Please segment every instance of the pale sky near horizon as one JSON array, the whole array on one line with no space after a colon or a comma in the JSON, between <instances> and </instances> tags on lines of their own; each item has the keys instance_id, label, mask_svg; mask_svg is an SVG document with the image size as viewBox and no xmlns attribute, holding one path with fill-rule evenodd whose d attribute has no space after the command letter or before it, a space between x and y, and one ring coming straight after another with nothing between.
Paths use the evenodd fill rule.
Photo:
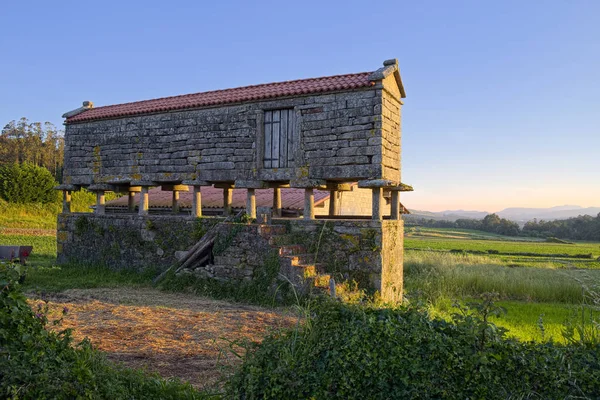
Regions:
<instances>
[{"instance_id":1,"label":"pale sky near horizon","mask_svg":"<svg viewBox=\"0 0 600 400\"><path fill-rule=\"evenodd\" d=\"M387 58L398 58L407 96L403 110L402 181L415 186L415 192L402 195L402 201L408 208L435 211L454 209L497 211L507 207L545 207L561 205L600 206L600 22L600 1L453 1L330 1L276 2L114 1L92 2L70 1L34 1L4 2L1 9L0 42L0 126L24 116L31 121L49 121L60 126L62 113L80 106L82 100L92 100L97 106L260 83L374 70Z\"/></svg>"}]
</instances>

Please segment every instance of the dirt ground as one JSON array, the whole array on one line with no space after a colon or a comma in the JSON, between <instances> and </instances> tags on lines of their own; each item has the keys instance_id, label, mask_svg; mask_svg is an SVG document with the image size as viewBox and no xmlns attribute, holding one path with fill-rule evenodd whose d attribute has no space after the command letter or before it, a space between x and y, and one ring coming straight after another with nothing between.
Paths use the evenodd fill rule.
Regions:
<instances>
[{"instance_id":1,"label":"dirt ground","mask_svg":"<svg viewBox=\"0 0 600 400\"><path fill-rule=\"evenodd\" d=\"M289 311L264 309L259 307L224 302L181 293L167 293L152 289L139 289L119 288L115 289L77 289L30 299L31 306L35 309L45 300L49 300L50 312L49 320L57 319L66 307L68 311L58 329L72 328L74 340L78 342L88 337L94 346L107 354L108 358L134 368L143 368L158 373L165 378L176 377L188 381L197 388L211 388L241 361L232 351L243 354L243 349L236 344L242 341L259 342L268 332L297 324L299 320Z\"/></svg>"}]
</instances>

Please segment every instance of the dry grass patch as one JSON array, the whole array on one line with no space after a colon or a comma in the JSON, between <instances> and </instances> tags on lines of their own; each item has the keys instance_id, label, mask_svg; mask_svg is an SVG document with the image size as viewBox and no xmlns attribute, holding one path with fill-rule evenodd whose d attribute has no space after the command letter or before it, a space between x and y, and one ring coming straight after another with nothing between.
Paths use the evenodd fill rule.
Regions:
<instances>
[{"instance_id":1,"label":"dry grass patch","mask_svg":"<svg viewBox=\"0 0 600 400\"><path fill-rule=\"evenodd\" d=\"M166 293L152 289L117 288L113 289L101 289L71 290L42 297L31 295L30 305L35 308L42 300L47 300L52 311L50 319L56 319L66 306L68 312L58 329L71 328L76 342L88 337L93 345L107 354L109 358L135 368L144 368L157 372L166 378L177 377L189 382L198 388L208 388L214 386L240 360L229 351L232 342L247 341L259 342L270 330L288 327L299 321L289 312L213 300L180 293Z\"/></svg>"}]
</instances>

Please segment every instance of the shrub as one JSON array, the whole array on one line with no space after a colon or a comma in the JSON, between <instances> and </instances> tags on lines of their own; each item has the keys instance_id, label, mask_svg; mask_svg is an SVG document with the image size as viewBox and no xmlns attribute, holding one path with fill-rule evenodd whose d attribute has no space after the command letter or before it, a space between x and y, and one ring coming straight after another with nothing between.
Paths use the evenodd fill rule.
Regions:
<instances>
[{"instance_id":1,"label":"shrub","mask_svg":"<svg viewBox=\"0 0 600 400\"><path fill-rule=\"evenodd\" d=\"M0 198L12 203L40 203L45 204L58 202L59 194L54 190L54 186L57 185L52 175L46 168L37 166L33 164L24 163L26 164L13 164L0 166Z\"/></svg>"},{"instance_id":2,"label":"shrub","mask_svg":"<svg viewBox=\"0 0 600 400\"><path fill-rule=\"evenodd\" d=\"M415 308L382 309L328 303L318 306L315 316L307 318L304 327L267 338L262 344L249 349L245 356L243 365L230 381L228 388L230 397L252 399L299 399L303 398L352 399L430 399L434 398L459 399L471 398L502 399L542 398L547 399L580 398L597 398L600 394L600 350L596 347L525 343L507 339L503 330L470 313L455 315L453 322L430 318L425 312ZM490 303L483 303L484 315L489 315L493 309Z\"/></svg>"},{"instance_id":3,"label":"shrub","mask_svg":"<svg viewBox=\"0 0 600 400\"><path fill-rule=\"evenodd\" d=\"M130 399L158 398L163 399L193 399L206 397L192 388L189 384L183 384L173 380L165 380L153 375L111 364L102 354L94 350L88 341L73 345L69 330L56 333L46 330L48 320L42 306L35 313L31 310L19 288L18 279L20 275L17 267L0 265L0 398L19 399L66 399L79 398Z\"/></svg>"}]
</instances>

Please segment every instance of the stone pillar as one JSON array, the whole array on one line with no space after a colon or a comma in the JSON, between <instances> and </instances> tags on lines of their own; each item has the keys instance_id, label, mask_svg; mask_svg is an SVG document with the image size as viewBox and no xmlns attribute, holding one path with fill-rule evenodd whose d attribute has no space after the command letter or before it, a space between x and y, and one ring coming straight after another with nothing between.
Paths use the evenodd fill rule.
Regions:
<instances>
[{"instance_id":1,"label":"stone pillar","mask_svg":"<svg viewBox=\"0 0 600 400\"><path fill-rule=\"evenodd\" d=\"M224 188L223 191L223 215L228 217L231 213L232 197L232 188L230 187L228 188Z\"/></svg>"},{"instance_id":2,"label":"stone pillar","mask_svg":"<svg viewBox=\"0 0 600 400\"><path fill-rule=\"evenodd\" d=\"M149 200L148 191L149 187L147 186L142 186L141 191L141 193L139 203L139 208L138 212L140 216L145 216L149 214Z\"/></svg>"},{"instance_id":3,"label":"stone pillar","mask_svg":"<svg viewBox=\"0 0 600 400\"><path fill-rule=\"evenodd\" d=\"M63 195L62 208L62 213L71 213L71 195L72 191L77 189L74 185L66 184L62 184L55 187L53 189L62 191Z\"/></svg>"},{"instance_id":4,"label":"stone pillar","mask_svg":"<svg viewBox=\"0 0 600 400\"><path fill-rule=\"evenodd\" d=\"M383 197L383 187L372 187L372 220L382 220Z\"/></svg>"},{"instance_id":5,"label":"stone pillar","mask_svg":"<svg viewBox=\"0 0 600 400\"><path fill-rule=\"evenodd\" d=\"M311 220L315 219L314 210L314 189L312 188L305 188L304 212L303 216L305 220Z\"/></svg>"},{"instance_id":6,"label":"stone pillar","mask_svg":"<svg viewBox=\"0 0 600 400\"><path fill-rule=\"evenodd\" d=\"M179 212L179 191L175 190L173 190L172 193L172 211L174 214L178 214Z\"/></svg>"},{"instance_id":7,"label":"stone pillar","mask_svg":"<svg viewBox=\"0 0 600 400\"><path fill-rule=\"evenodd\" d=\"M391 190L391 208L390 219L395 220L399 220L400 218L400 214L399 195L399 191L395 190Z\"/></svg>"},{"instance_id":8,"label":"stone pillar","mask_svg":"<svg viewBox=\"0 0 600 400\"><path fill-rule=\"evenodd\" d=\"M99 191L96 191L96 205L95 214L102 215L106 214L105 213L105 191L101 190L97 190Z\"/></svg>"},{"instance_id":9,"label":"stone pillar","mask_svg":"<svg viewBox=\"0 0 600 400\"><path fill-rule=\"evenodd\" d=\"M256 202L255 189L253 188L248 188L247 190L246 211L246 212L250 217L251 218L255 219L256 217Z\"/></svg>"},{"instance_id":10,"label":"stone pillar","mask_svg":"<svg viewBox=\"0 0 600 400\"><path fill-rule=\"evenodd\" d=\"M282 210L281 193L281 189L279 188L274 188L273 191L273 216L280 217L282 216Z\"/></svg>"},{"instance_id":11,"label":"stone pillar","mask_svg":"<svg viewBox=\"0 0 600 400\"><path fill-rule=\"evenodd\" d=\"M135 210L135 196L136 192L130 191L128 193L128 212L133 213Z\"/></svg>"},{"instance_id":12,"label":"stone pillar","mask_svg":"<svg viewBox=\"0 0 600 400\"><path fill-rule=\"evenodd\" d=\"M69 190L63 190L63 198L62 209L62 213L71 213L71 191Z\"/></svg>"},{"instance_id":13,"label":"stone pillar","mask_svg":"<svg viewBox=\"0 0 600 400\"><path fill-rule=\"evenodd\" d=\"M338 201L337 196L338 192L335 190L330 190L329 214L329 216L334 216L338 215Z\"/></svg>"},{"instance_id":14,"label":"stone pillar","mask_svg":"<svg viewBox=\"0 0 600 400\"><path fill-rule=\"evenodd\" d=\"M202 209L201 190L201 186L195 185L193 187L192 208L192 216L195 217L201 217L202 215Z\"/></svg>"}]
</instances>

